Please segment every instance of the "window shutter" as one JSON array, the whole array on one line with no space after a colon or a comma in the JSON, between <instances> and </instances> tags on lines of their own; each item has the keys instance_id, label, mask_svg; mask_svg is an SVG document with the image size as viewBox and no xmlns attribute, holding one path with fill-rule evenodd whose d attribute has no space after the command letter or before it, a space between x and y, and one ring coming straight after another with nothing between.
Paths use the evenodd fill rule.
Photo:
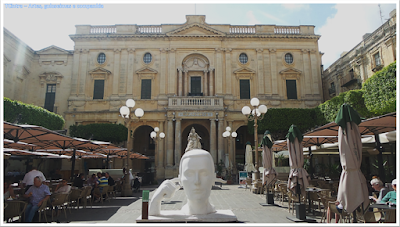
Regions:
<instances>
[{"instance_id":1,"label":"window shutter","mask_svg":"<svg viewBox=\"0 0 400 227\"><path fill-rule=\"evenodd\" d=\"M287 96L288 99L297 99L297 95L296 80L286 80Z\"/></svg>"},{"instance_id":2,"label":"window shutter","mask_svg":"<svg viewBox=\"0 0 400 227\"><path fill-rule=\"evenodd\" d=\"M191 95L196 96L201 96L201 77L191 77Z\"/></svg>"},{"instance_id":3,"label":"window shutter","mask_svg":"<svg viewBox=\"0 0 400 227\"><path fill-rule=\"evenodd\" d=\"M94 86L93 99L103 99L104 95L104 80L95 80L94 82Z\"/></svg>"},{"instance_id":4,"label":"window shutter","mask_svg":"<svg viewBox=\"0 0 400 227\"><path fill-rule=\"evenodd\" d=\"M250 81L248 80L240 80L240 99L250 99Z\"/></svg>"},{"instance_id":5,"label":"window shutter","mask_svg":"<svg viewBox=\"0 0 400 227\"><path fill-rule=\"evenodd\" d=\"M141 95L141 99L151 99L151 79L144 79L142 80Z\"/></svg>"},{"instance_id":6,"label":"window shutter","mask_svg":"<svg viewBox=\"0 0 400 227\"><path fill-rule=\"evenodd\" d=\"M54 111L55 96L56 90L56 85L54 84L47 84L47 89L46 93L45 100L44 108L52 112Z\"/></svg>"}]
</instances>

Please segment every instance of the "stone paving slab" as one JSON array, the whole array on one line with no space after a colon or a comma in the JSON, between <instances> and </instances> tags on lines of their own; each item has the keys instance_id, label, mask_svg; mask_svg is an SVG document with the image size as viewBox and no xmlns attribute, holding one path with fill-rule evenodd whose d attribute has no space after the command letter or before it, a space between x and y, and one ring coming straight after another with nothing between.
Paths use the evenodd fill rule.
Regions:
<instances>
[{"instance_id":1,"label":"stone paving slab","mask_svg":"<svg viewBox=\"0 0 400 227\"><path fill-rule=\"evenodd\" d=\"M287 202L282 203L279 201L275 200L276 206L263 206L259 203L266 203L265 195L254 194L247 190L238 187L238 185L223 185L221 189L214 187L210 196L210 200L217 210L231 210L236 216L239 223L278 223L295 224L286 217L295 217L295 214L288 212ZM141 192L139 193L134 193L132 197L118 197L109 201L105 201L103 204L99 203L94 203L91 209L89 205L86 209L72 210L71 214L67 212L67 220L62 213L58 217L58 221L62 223L85 224L103 223L139 224L136 220L141 214L142 203L141 198ZM183 189L177 191L173 197L168 201L164 201L161 206L161 210L179 210L186 202L186 196ZM148 188L140 188L143 190L150 190L150 199L152 196L156 187L150 187ZM307 217L315 218L318 223L321 219L307 213Z\"/></svg>"}]
</instances>

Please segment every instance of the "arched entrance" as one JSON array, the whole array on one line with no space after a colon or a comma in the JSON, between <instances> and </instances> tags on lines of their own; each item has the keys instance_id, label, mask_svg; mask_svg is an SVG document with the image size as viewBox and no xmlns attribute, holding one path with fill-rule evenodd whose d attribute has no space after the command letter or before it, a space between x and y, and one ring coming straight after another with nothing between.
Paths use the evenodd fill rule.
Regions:
<instances>
[{"instance_id":1,"label":"arched entrance","mask_svg":"<svg viewBox=\"0 0 400 227\"><path fill-rule=\"evenodd\" d=\"M144 125L135 129L133 136L133 152L142 154L148 157L149 159L142 160L136 159L132 159L132 170L133 174L138 173L142 178L142 184L149 184L154 178L156 173L155 162L155 145L154 141L150 137L150 133L154 130L152 126Z\"/></svg>"},{"instance_id":2,"label":"arched entrance","mask_svg":"<svg viewBox=\"0 0 400 227\"><path fill-rule=\"evenodd\" d=\"M254 136L255 135L249 134L247 126L241 126L236 130L237 134L236 141L235 140L236 152L236 158L235 156L236 162L236 167L238 171L243 171L245 162L245 146L247 141L249 141L253 146Z\"/></svg>"},{"instance_id":3,"label":"arched entrance","mask_svg":"<svg viewBox=\"0 0 400 227\"><path fill-rule=\"evenodd\" d=\"M182 155L184 154L187 144L187 138L189 134L192 127L194 127L195 130L198 135L202 138L200 141L203 149L207 151L210 151L210 136L208 131L203 125L197 124L191 124L184 129L182 133Z\"/></svg>"}]
</instances>

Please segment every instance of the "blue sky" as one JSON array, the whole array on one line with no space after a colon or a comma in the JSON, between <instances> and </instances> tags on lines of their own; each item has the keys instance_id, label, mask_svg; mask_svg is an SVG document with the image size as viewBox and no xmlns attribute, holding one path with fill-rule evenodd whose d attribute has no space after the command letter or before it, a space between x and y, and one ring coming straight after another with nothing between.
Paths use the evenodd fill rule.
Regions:
<instances>
[{"instance_id":1,"label":"blue sky","mask_svg":"<svg viewBox=\"0 0 400 227\"><path fill-rule=\"evenodd\" d=\"M292 4L288 0L286 4L269 3L272 1L246 1L246 4L230 1L226 3L219 1L213 1L206 4L193 4L197 1L183 1L190 4L183 4L178 1L172 3L162 4L156 1L152 4L128 1L121 1L117 4L102 0L97 1L80 1L78 2L100 3L104 4L104 9L12 9L3 7L3 25L14 34L36 51L51 45L55 45L68 50L73 50L73 43L68 35L75 33L75 25L80 24L98 25L131 24L145 25L154 24L180 24L186 22L185 15L206 15L206 23L215 24L249 25L258 24L269 24L295 26L302 25L315 25L315 34L321 35L319 42L320 51L324 53L322 60L325 68L337 60L342 52L350 50L361 41L362 35L372 32L388 19L390 11L396 8L396 1L333 1L329 4L322 4L315 0L310 3ZM58 3L54 1L41 0L41 4ZM381 20L378 4L379 2L383 20ZM13 1L14 5L19 1Z\"/></svg>"}]
</instances>

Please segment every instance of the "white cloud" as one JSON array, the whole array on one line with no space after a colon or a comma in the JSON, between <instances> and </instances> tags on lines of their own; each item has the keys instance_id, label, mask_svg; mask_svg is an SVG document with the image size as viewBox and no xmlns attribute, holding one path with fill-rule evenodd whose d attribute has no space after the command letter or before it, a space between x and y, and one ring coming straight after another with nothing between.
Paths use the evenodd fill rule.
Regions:
<instances>
[{"instance_id":1,"label":"white cloud","mask_svg":"<svg viewBox=\"0 0 400 227\"><path fill-rule=\"evenodd\" d=\"M260 24L262 23L258 20L256 18L253 12L254 11L249 11L246 13L246 17L250 20L248 20L248 25L251 25Z\"/></svg>"},{"instance_id":2,"label":"white cloud","mask_svg":"<svg viewBox=\"0 0 400 227\"><path fill-rule=\"evenodd\" d=\"M279 18L265 12L261 12L264 16L274 21L274 22L278 22L282 24L287 24L285 21Z\"/></svg>"},{"instance_id":3,"label":"white cloud","mask_svg":"<svg viewBox=\"0 0 400 227\"><path fill-rule=\"evenodd\" d=\"M310 9L310 6L307 4L282 4L283 7L289 10L295 11L306 10Z\"/></svg>"},{"instance_id":4,"label":"white cloud","mask_svg":"<svg viewBox=\"0 0 400 227\"><path fill-rule=\"evenodd\" d=\"M379 13L379 8L377 4L339 4L334 6L337 10L337 13L332 17L328 18L326 24L316 31L315 33L321 35L319 42L319 47L321 52L325 53L321 59L325 69L339 58L341 53L345 51L349 51L362 41L362 36L366 33L371 33L377 29L381 25L381 21ZM390 6L381 4L383 18L389 18Z\"/></svg>"}]
</instances>

